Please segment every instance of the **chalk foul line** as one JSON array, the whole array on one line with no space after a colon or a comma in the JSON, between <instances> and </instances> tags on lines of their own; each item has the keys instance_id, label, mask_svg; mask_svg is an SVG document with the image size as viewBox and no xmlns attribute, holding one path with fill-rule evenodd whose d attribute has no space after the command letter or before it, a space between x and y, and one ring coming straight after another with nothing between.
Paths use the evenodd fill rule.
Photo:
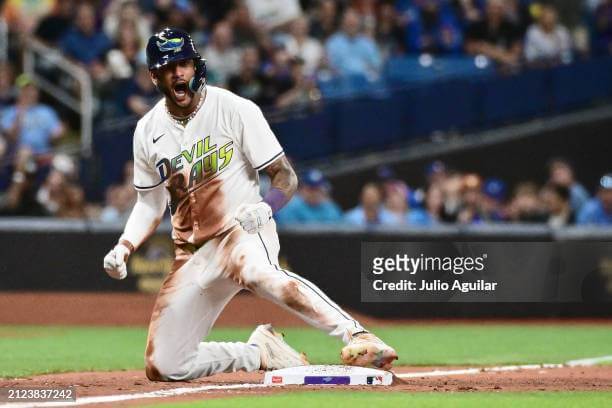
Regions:
<instances>
[{"instance_id":1,"label":"chalk foul line","mask_svg":"<svg viewBox=\"0 0 612 408\"><path fill-rule=\"evenodd\" d=\"M94 404L114 403L132 400L182 396L197 393L216 391L265 388L274 387L276 385L266 385L259 383L247 383L243 384L220 384L178 388L140 393L97 396L78 398L76 402L51 402L29 403L12 403L0 405L0 408L48 407L73 406L80 406ZM586 367L608 362L612 362L612 355L600 357L572 360L559 364L538 364L510 365L494 367L473 368L449 370L437 370L422 372L399 373L394 375L400 378L410 378L433 377L460 375L472 375L490 372L508 372L524 370L549 369L568 367Z\"/></svg>"},{"instance_id":2,"label":"chalk foul line","mask_svg":"<svg viewBox=\"0 0 612 408\"><path fill-rule=\"evenodd\" d=\"M404 373L394 374L399 378L411 378L432 377L462 375L468 375L492 372L506 372L526 370L547 369L551 369L567 367L586 367L608 362L612 362L612 355L606 356L566 361L566 363L548 364L537 364L511 365L492 367L473 368L450 370L436 370L425 372L420 372Z\"/></svg>"}]
</instances>

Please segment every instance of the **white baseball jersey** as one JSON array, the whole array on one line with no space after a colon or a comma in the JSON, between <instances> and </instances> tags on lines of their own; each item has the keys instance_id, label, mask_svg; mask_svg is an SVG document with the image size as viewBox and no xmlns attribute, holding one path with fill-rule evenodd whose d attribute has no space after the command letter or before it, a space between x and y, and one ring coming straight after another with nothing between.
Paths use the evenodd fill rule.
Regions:
<instances>
[{"instance_id":1,"label":"white baseball jersey","mask_svg":"<svg viewBox=\"0 0 612 408\"><path fill-rule=\"evenodd\" d=\"M194 117L184 127L172 119L166 109L164 99L160 101L138 122L134 136L134 184L137 190L152 189L164 184L169 193L169 205L171 210L174 240L177 244L186 243L200 245L235 225L234 215L238 205L245 203L255 203L260 201L258 171L285 154L259 108L252 102L220 88L207 85L204 102Z\"/></svg>"}]
</instances>

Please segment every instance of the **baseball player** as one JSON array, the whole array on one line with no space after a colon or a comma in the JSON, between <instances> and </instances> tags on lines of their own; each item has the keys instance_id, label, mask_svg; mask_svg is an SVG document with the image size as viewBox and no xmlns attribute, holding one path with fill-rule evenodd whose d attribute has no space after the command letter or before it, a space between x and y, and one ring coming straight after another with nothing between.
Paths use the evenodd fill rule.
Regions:
<instances>
[{"instance_id":1,"label":"baseball player","mask_svg":"<svg viewBox=\"0 0 612 408\"><path fill-rule=\"evenodd\" d=\"M206 66L188 34L180 29L167 28L149 38L146 50L151 79L164 96L137 124L133 140L134 160L134 185L138 192L138 198L118 243L104 258L104 269L114 279L125 279L127 258L156 230L168 204L172 218L175 261L159 292L151 318L145 356L146 375L152 381L174 381L191 379L222 372L268 370L309 364L304 356L291 348L269 324L258 326L246 342L202 342L226 304L242 289L247 289L295 313L308 323L341 338L346 344L340 353L344 364L390 368L397 355L395 350L367 331L311 282L278 266L279 243L272 215L287 203L296 190L297 178L273 132L255 104L224 89L205 85ZM258 171L265 171L271 179L271 188L263 199L259 193Z\"/></svg>"}]
</instances>

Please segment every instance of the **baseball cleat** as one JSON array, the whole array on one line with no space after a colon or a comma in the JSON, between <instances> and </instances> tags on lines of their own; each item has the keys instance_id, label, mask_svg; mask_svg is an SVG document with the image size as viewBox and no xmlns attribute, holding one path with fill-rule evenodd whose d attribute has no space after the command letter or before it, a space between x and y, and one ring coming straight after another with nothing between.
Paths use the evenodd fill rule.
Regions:
<instances>
[{"instance_id":1,"label":"baseball cleat","mask_svg":"<svg viewBox=\"0 0 612 408\"><path fill-rule=\"evenodd\" d=\"M271 370L308 365L309 364L304 353L299 353L284 341L282 333L275 332L270 323L257 326L246 343L253 344L259 347L261 358L261 370Z\"/></svg>"},{"instance_id":2,"label":"baseball cleat","mask_svg":"<svg viewBox=\"0 0 612 408\"><path fill-rule=\"evenodd\" d=\"M394 360L398 359L398 355L394 349L387 345L374 334L363 332L364 333L355 334L347 345L341 350L341 359L346 365L360 366L364 367L370 365L385 370L390 370Z\"/></svg>"}]
</instances>

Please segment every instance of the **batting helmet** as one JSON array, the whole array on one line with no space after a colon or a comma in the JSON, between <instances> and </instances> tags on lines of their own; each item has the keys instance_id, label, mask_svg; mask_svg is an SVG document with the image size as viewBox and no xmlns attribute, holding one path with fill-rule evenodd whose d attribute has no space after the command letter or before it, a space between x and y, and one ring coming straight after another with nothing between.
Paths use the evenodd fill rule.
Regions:
<instances>
[{"instance_id":1,"label":"batting helmet","mask_svg":"<svg viewBox=\"0 0 612 408\"><path fill-rule=\"evenodd\" d=\"M190 80L189 85L190 89L194 92L201 91L205 84L206 67L205 61L198 52L195 47L191 36L186 32L180 29L174 28L165 28L149 38L146 49L146 53L147 63L149 70L156 70L170 63L190 59L194 60L196 71L194 77Z\"/></svg>"}]
</instances>

